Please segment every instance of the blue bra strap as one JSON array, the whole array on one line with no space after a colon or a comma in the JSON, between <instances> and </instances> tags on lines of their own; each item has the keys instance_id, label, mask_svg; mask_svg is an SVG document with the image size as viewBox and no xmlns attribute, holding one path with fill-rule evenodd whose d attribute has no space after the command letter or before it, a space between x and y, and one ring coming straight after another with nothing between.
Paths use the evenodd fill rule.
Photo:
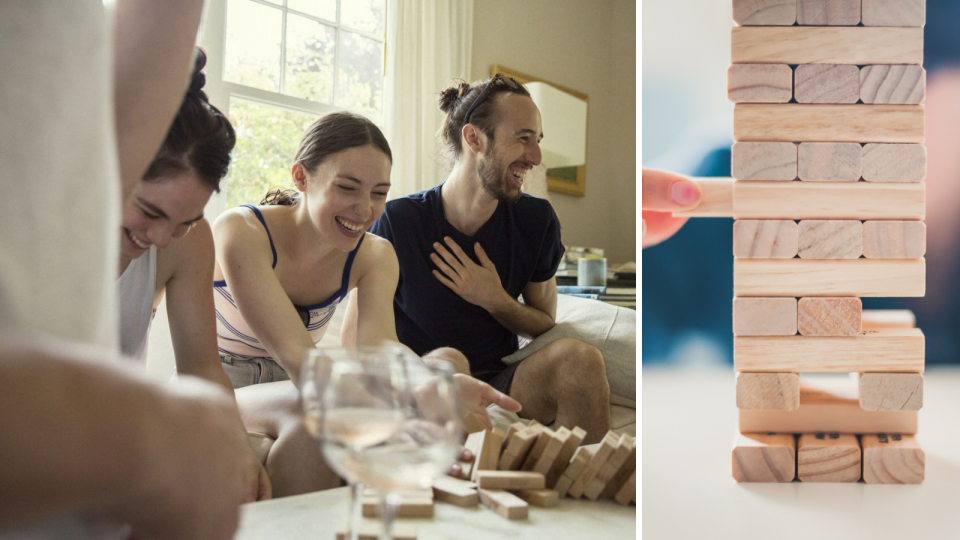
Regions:
<instances>
[{"instance_id":1,"label":"blue bra strap","mask_svg":"<svg viewBox=\"0 0 960 540\"><path fill-rule=\"evenodd\" d=\"M274 245L271 234L260 211L256 206L245 204L240 206L246 207L252 210L256 216L263 226L268 236L273 257L272 268L276 269L275 268L277 264L277 252Z\"/></svg>"},{"instance_id":2,"label":"blue bra strap","mask_svg":"<svg viewBox=\"0 0 960 540\"><path fill-rule=\"evenodd\" d=\"M366 235L366 232L360 239L356 248L351 251L345 264L342 279L342 283L340 293L341 298L346 295L348 291L349 278L352 265L355 257L361 246Z\"/></svg>"}]
</instances>

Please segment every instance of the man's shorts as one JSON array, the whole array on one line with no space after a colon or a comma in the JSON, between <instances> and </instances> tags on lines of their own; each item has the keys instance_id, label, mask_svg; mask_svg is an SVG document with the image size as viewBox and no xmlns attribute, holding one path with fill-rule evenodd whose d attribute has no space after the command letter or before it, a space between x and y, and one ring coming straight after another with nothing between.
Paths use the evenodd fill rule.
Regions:
<instances>
[{"instance_id":1,"label":"man's shorts","mask_svg":"<svg viewBox=\"0 0 960 540\"><path fill-rule=\"evenodd\" d=\"M507 365L506 364L503 370L497 371L491 371L472 373L472 376L488 384L497 390L505 394L509 394L510 387L517 368L522 361Z\"/></svg>"}]
</instances>

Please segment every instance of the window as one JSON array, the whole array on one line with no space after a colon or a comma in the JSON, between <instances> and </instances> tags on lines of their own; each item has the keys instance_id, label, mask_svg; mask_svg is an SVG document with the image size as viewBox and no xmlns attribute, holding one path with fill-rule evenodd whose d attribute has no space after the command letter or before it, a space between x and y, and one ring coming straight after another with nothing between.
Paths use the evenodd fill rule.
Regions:
<instances>
[{"instance_id":1,"label":"window","mask_svg":"<svg viewBox=\"0 0 960 540\"><path fill-rule=\"evenodd\" d=\"M218 201L219 209L245 203L256 204L270 188L291 188L290 170L299 140L305 128L322 115L337 110L347 110L364 115L382 127L384 46L386 18L386 0L215 0L209 3L202 26L201 44L208 53L207 75L211 98L230 118L237 130L238 140L229 174L223 185L225 200Z\"/></svg>"}]
</instances>

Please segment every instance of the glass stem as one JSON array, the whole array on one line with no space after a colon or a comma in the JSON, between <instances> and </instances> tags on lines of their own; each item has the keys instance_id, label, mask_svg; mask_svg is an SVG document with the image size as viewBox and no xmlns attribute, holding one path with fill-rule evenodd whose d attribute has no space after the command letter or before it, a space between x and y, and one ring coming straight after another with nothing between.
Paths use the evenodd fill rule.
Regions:
<instances>
[{"instance_id":1,"label":"glass stem","mask_svg":"<svg viewBox=\"0 0 960 540\"><path fill-rule=\"evenodd\" d=\"M381 512L383 524L383 530L381 540L393 540L393 525L398 513L402 500L400 494L389 492L381 497Z\"/></svg>"},{"instance_id":2,"label":"glass stem","mask_svg":"<svg viewBox=\"0 0 960 540\"><path fill-rule=\"evenodd\" d=\"M361 520L361 498L363 490L363 484L358 482L349 482L349 499L346 538L349 540L359 540L359 531Z\"/></svg>"}]
</instances>

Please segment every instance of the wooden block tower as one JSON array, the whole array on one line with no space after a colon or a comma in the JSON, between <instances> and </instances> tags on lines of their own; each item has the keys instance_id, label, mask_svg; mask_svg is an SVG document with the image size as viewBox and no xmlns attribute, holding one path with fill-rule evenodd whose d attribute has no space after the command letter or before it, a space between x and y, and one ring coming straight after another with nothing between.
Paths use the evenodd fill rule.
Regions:
<instances>
[{"instance_id":1,"label":"wooden block tower","mask_svg":"<svg viewBox=\"0 0 960 540\"><path fill-rule=\"evenodd\" d=\"M924 454L916 439L918 410L923 406L924 336L910 312L864 312L860 297L917 297L925 294L925 187L923 31L925 0L733 0L732 63L728 75L729 100L735 102L732 186L728 188L730 205L713 214L734 216L734 363L740 423L732 454L733 476L739 482L833 482L920 483L924 478ZM800 380L800 373L849 372L851 378L818 385Z\"/></svg>"}]
</instances>

